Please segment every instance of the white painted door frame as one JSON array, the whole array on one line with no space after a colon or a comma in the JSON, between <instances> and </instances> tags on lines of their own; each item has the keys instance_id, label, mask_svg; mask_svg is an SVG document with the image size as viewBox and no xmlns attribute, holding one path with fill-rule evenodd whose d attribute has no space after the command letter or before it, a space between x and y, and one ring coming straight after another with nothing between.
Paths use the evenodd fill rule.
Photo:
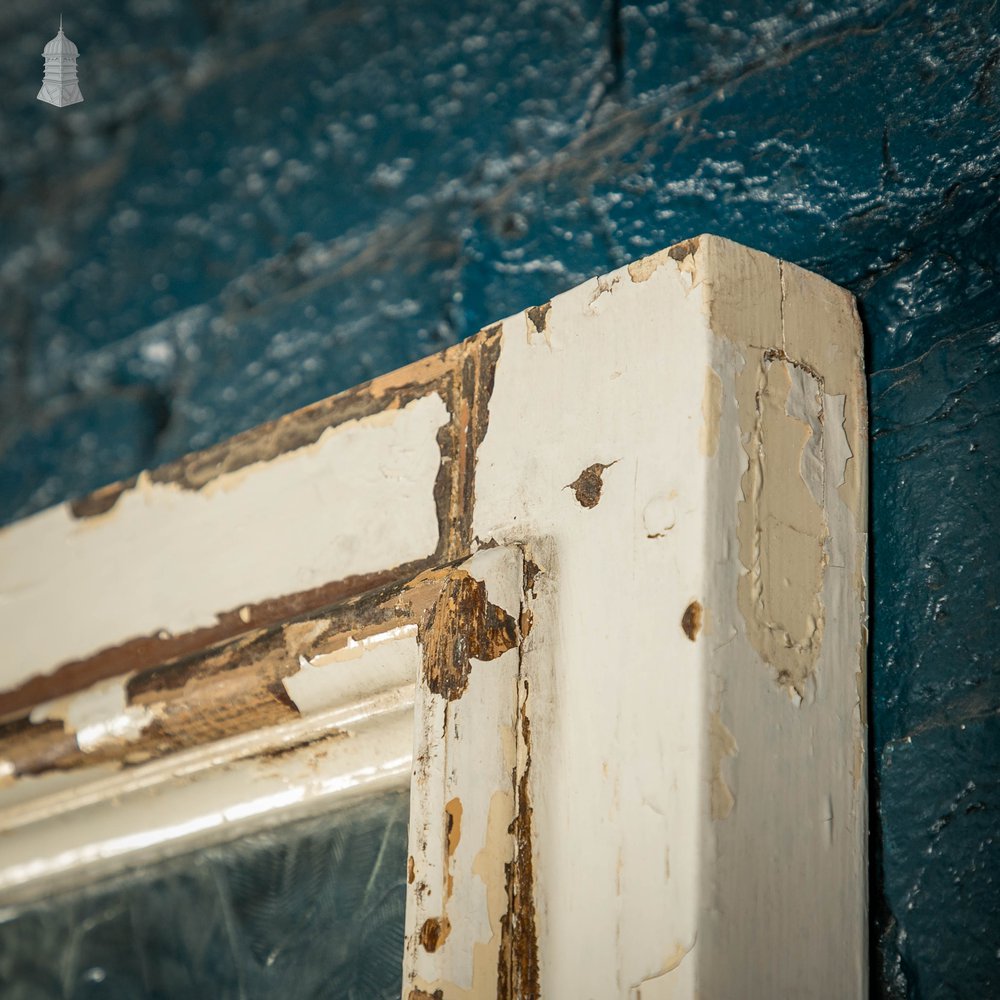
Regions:
<instances>
[{"instance_id":1,"label":"white painted door frame","mask_svg":"<svg viewBox=\"0 0 1000 1000\"><path fill-rule=\"evenodd\" d=\"M0 629L6 637L0 700L14 751L1 761L0 838L40 833L58 801L90 802L65 829L73 837L137 849L169 841L163 826L127 827L126 811L103 808L114 796L138 804L151 787L190 821L173 843L284 815L310 800L411 777L410 867L404 997L772 998L867 995L865 718L866 420L860 325L851 295L820 278L760 253L708 236L682 243L519 314L442 354L158 471L0 531ZM383 588L435 578L443 595L393 629L340 631L337 648L283 663L288 719L162 755L150 735L166 702L147 672L243 635ZM350 682L325 690L312 661L344 664L345 650L382 679L354 699L381 707L351 712ZM263 777L264 747L309 733L354 734L318 765L307 741ZM155 760L122 771L123 759L88 763L134 732ZM14 899L60 850L42 838L8 891ZM220 760L254 774L254 793L226 800ZM49 748L31 757L22 730ZM317 782L292 773L319 766ZM186 761L201 777L177 779Z\"/></svg>"}]
</instances>

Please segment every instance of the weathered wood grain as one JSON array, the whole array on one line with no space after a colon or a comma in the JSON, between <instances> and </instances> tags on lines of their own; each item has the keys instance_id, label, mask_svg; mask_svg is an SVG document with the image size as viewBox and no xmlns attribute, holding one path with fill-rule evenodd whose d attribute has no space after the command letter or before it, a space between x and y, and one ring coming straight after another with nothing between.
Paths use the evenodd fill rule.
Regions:
<instances>
[{"instance_id":1,"label":"weathered wood grain","mask_svg":"<svg viewBox=\"0 0 1000 1000\"><path fill-rule=\"evenodd\" d=\"M410 633L420 645L428 675L442 676L453 662L455 678L467 678L470 655L488 661L516 645L516 622L489 601L483 584L459 568L443 567L322 612L251 632L197 654L96 684L87 689L34 706L29 713L0 726L0 753L7 779L106 765L132 766L184 750L298 720L306 713L295 698L297 679L317 663L341 674L324 681L331 706L348 700L365 680L351 675L351 662L367 644ZM464 669L454 654L464 650ZM414 684L415 675L397 682Z\"/></svg>"}]
</instances>

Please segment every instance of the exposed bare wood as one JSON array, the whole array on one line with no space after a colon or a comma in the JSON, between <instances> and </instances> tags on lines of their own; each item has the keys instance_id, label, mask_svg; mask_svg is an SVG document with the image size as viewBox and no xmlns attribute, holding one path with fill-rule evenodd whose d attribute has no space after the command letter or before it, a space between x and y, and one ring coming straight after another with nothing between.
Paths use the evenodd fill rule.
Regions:
<instances>
[{"instance_id":1,"label":"exposed bare wood","mask_svg":"<svg viewBox=\"0 0 1000 1000\"><path fill-rule=\"evenodd\" d=\"M428 645L418 689L413 781L411 787L410 841L404 997L430 996L450 1000L467 997L529 1000L537 995L538 972L531 851L531 809L527 778L530 767L530 726L527 715L527 690L520 676L522 634L516 628L530 599L522 553L513 547L483 549L462 566L487 595L494 610L484 618L475 590L467 584L451 587L451 597L437 603L432 626L438 638L456 634L455 625L468 617L494 622L476 639L474 630L464 629L477 646L444 651Z\"/></svg>"},{"instance_id":2,"label":"exposed bare wood","mask_svg":"<svg viewBox=\"0 0 1000 1000\"><path fill-rule=\"evenodd\" d=\"M516 644L515 625L506 613L488 601L483 584L456 567L422 573L410 581L377 591L315 616L300 617L278 626L254 630L214 648L34 706L30 713L0 726L0 754L9 778L82 768L108 763L127 766L299 718L303 712L290 695L287 682L310 664L340 658L347 664L357 647L408 626L422 645L429 672L445 678L447 664L459 662L457 651L464 652L466 674L469 655L488 661Z\"/></svg>"},{"instance_id":3,"label":"exposed bare wood","mask_svg":"<svg viewBox=\"0 0 1000 1000\"><path fill-rule=\"evenodd\" d=\"M233 782L201 773L225 760L270 759L278 770L321 730L332 755L356 744L339 736L377 711L396 711L390 754L371 773L400 774L399 706L416 698L404 996L440 1000L596 996L635 1000L708 996L865 996L865 686L866 421L859 318L847 292L779 260L706 235L686 242L525 310L450 351L179 463L0 532L0 628L16 640L1 670L0 762L19 861L0 872L0 886L126 850L98 815L131 776L208 824L243 814ZM365 780L356 759L319 789L298 783L293 794L327 796ZM222 813L172 777L173 764L228 796ZM50 819L76 810L89 841L74 854ZM140 797L129 793L123 817L141 834ZM78 808L76 779L94 773ZM44 801L29 798L35 781L49 790ZM52 630L53 609L61 609L66 627ZM32 858L33 833L48 853Z\"/></svg>"},{"instance_id":4,"label":"exposed bare wood","mask_svg":"<svg viewBox=\"0 0 1000 1000\"><path fill-rule=\"evenodd\" d=\"M225 442L128 481L111 485L63 506L71 521L105 523L125 497L137 490L164 487L196 492L209 490L218 482L245 474L319 442L330 430L397 411L435 393L444 403L449 417L436 436L440 456L432 495L437 514L437 544L421 558L400 563L387 558L376 571L338 576L333 565L330 578L316 587L279 592L233 606L213 607L211 624L196 628L173 629L168 622L146 634L127 637L127 625L111 623L103 633L111 639L102 648L61 662L33 659L29 649L19 653L35 666L27 675L0 669L0 719L10 719L38 702L60 697L102 679L136 671L183 656L247 631L248 623L264 627L342 601L471 553L471 506L477 449L487 426L489 397L500 344L499 327L493 327L446 351L251 430ZM0 546L15 546L25 529L18 525L0 531ZM14 601L5 604L0 614L23 617L37 612ZM61 599L78 606L95 597L84 590L61 595ZM168 549L172 539L164 537L161 544ZM52 517L58 508L39 517Z\"/></svg>"}]
</instances>

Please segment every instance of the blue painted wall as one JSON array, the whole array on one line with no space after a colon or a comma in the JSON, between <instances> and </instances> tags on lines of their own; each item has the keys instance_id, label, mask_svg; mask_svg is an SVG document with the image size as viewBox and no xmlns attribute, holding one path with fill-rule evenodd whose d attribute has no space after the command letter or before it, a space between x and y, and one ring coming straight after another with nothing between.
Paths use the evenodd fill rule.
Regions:
<instances>
[{"instance_id":1,"label":"blue painted wall","mask_svg":"<svg viewBox=\"0 0 1000 1000\"><path fill-rule=\"evenodd\" d=\"M664 245L707 230L780 255L842 283L859 296L867 330L873 443L873 971L883 997L983 997L1000 996L1000 926L993 914L1000 889L997 479L1000 438L1000 19L996 2L669 0L653 3L340 0L95 0L67 13L66 32L79 46L84 105L58 110L36 101L43 43L53 34L60 7L49 0L4 0L0 31L0 519L12 519L241 430L468 336L483 324Z\"/></svg>"}]
</instances>

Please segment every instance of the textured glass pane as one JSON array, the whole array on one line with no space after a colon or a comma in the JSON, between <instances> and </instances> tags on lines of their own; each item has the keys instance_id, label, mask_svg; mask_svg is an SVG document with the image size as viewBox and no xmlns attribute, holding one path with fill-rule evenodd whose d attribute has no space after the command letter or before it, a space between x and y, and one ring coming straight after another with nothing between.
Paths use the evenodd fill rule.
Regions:
<instances>
[{"instance_id":1,"label":"textured glass pane","mask_svg":"<svg viewBox=\"0 0 1000 1000\"><path fill-rule=\"evenodd\" d=\"M5 1000L47 1000L51 998L248 998L377 1000L400 996L407 845L408 793L396 792L369 798L338 811L186 855L27 906L0 925L0 996Z\"/></svg>"}]
</instances>

